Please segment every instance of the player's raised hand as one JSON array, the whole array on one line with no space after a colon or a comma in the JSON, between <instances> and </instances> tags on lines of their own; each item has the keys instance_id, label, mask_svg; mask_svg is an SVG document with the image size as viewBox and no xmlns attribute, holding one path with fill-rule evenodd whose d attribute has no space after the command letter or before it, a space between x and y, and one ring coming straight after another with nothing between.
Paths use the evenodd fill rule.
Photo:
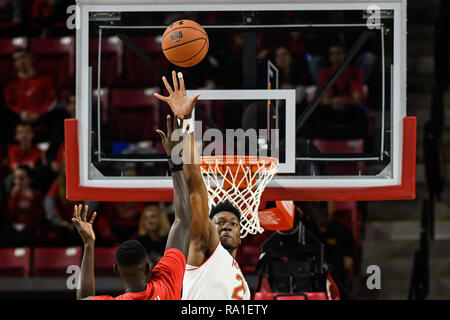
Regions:
<instances>
[{"instance_id":1,"label":"player's raised hand","mask_svg":"<svg viewBox=\"0 0 450 320\"><path fill-rule=\"evenodd\" d=\"M156 132L160 135L164 148L166 151L167 155L171 155L173 150L174 150L175 146L179 145L178 150L180 154L183 150L181 149L182 145L181 143L188 130L188 127L183 133L179 125L178 118L174 117L172 125L171 121L172 121L170 114L167 117L167 134L157 128Z\"/></svg>"},{"instance_id":2,"label":"player's raised hand","mask_svg":"<svg viewBox=\"0 0 450 320\"><path fill-rule=\"evenodd\" d=\"M93 213L91 218L88 222L87 220L88 206L86 205L84 209L83 217L81 216L82 208L82 204L74 205L74 214L72 220L74 222L77 229L85 244L88 243L95 243L95 234L93 230L93 223L96 216L96 212Z\"/></svg>"},{"instance_id":3,"label":"player's raised hand","mask_svg":"<svg viewBox=\"0 0 450 320\"><path fill-rule=\"evenodd\" d=\"M186 92L185 87L183 76L179 71L177 76L176 71L172 71L173 89L168 82L165 76L161 77L169 94L168 98L157 93L154 93L154 96L160 100L168 103L171 109L175 116L181 119L188 118L192 112L193 109L200 94L196 94L194 97L190 98L186 96Z\"/></svg>"}]
</instances>

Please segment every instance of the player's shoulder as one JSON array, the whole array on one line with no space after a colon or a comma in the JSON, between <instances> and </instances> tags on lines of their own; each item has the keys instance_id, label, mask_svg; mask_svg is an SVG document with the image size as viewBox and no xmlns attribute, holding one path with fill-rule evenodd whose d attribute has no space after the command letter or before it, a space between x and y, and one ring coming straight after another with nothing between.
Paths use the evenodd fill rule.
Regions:
<instances>
[{"instance_id":1,"label":"player's shoulder","mask_svg":"<svg viewBox=\"0 0 450 320\"><path fill-rule=\"evenodd\" d=\"M89 298L91 299L85 299L88 300L115 300L117 299L111 296L105 295L101 295L103 296L94 296Z\"/></svg>"},{"instance_id":2,"label":"player's shoulder","mask_svg":"<svg viewBox=\"0 0 450 320\"><path fill-rule=\"evenodd\" d=\"M158 272L163 270L167 270L167 271L176 269L179 270L184 270L184 269L186 265L186 258L182 252L178 249L174 248L169 248L167 249L166 249L163 256L155 266L152 272L154 274Z\"/></svg>"},{"instance_id":3,"label":"player's shoulder","mask_svg":"<svg viewBox=\"0 0 450 320\"><path fill-rule=\"evenodd\" d=\"M170 259L175 259L183 261L186 263L186 258L185 256L179 249L175 248L169 248L167 249L166 249L162 258L161 257L161 261L163 259L167 260Z\"/></svg>"}]
</instances>

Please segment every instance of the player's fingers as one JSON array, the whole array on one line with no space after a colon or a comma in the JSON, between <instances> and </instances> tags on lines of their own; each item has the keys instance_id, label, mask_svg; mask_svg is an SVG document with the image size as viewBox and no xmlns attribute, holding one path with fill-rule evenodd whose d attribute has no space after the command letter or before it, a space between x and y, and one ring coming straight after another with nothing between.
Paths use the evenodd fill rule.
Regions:
<instances>
[{"instance_id":1,"label":"player's fingers","mask_svg":"<svg viewBox=\"0 0 450 320\"><path fill-rule=\"evenodd\" d=\"M77 205L74 205L74 208L73 219L77 219L78 218L77 215Z\"/></svg>"},{"instance_id":2,"label":"player's fingers","mask_svg":"<svg viewBox=\"0 0 450 320\"><path fill-rule=\"evenodd\" d=\"M174 116L173 125L173 129L174 131L179 128L179 121L178 123L179 119L178 121L179 118L176 116Z\"/></svg>"},{"instance_id":3,"label":"player's fingers","mask_svg":"<svg viewBox=\"0 0 450 320\"><path fill-rule=\"evenodd\" d=\"M80 215L81 211L81 206L83 205L79 204L76 209L77 211L77 219L80 220L81 220L81 213Z\"/></svg>"},{"instance_id":4,"label":"player's fingers","mask_svg":"<svg viewBox=\"0 0 450 320\"><path fill-rule=\"evenodd\" d=\"M192 101L193 104L197 104L196 103L200 95L198 92L193 98Z\"/></svg>"},{"instance_id":5,"label":"player's fingers","mask_svg":"<svg viewBox=\"0 0 450 320\"><path fill-rule=\"evenodd\" d=\"M172 133L172 128L171 119L170 115L167 115L167 136L170 137Z\"/></svg>"},{"instance_id":6,"label":"player's fingers","mask_svg":"<svg viewBox=\"0 0 450 320\"><path fill-rule=\"evenodd\" d=\"M91 224L93 224L94 221L97 214L98 213L94 212L89 222Z\"/></svg>"},{"instance_id":7,"label":"player's fingers","mask_svg":"<svg viewBox=\"0 0 450 320\"><path fill-rule=\"evenodd\" d=\"M83 220L84 221L86 222L87 220L88 206L89 205L85 205L84 213Z\"/></svg>"},{"instance_id":8,"label":"player's fingers","mask_svg":"<svg viewBox=\"0 0 450 320\"><path fill-rule=\"evenodd\" d=\"M161 138L162 142L163 140L163 143L166 138L166 136L164 132L158 129L154 130L158 133Z\"/></svg>"},{"instance_id":9,"label":"player's fingers","mask_svg":"<svg viewBox=\"0 0 450 320\"><path fill-rule=\"evenodd\" d=\"M176 73L175 71L172 71L172 75L174 90L177 91L178 91L179 87L177 78Z\"/></svg>"},{"instance_id":10,"label":"player's fingers","mask_svg":"<svg viewBox=\"0 0 450 320\"><path fill-rule=\"evenodd\" d=\"M163 76L162 79L166 88L170 95L173 94L173 91L167 80L165 76Z\"/></svg>"},{"instance_id":11,"label":"player's fingers","mask_svg":"<svg viewBox=\"0 0 450 320\"><path fill-rule=\"evenodd\" d=\"M184 80L182 72L178 72L177 75L178 78L180 83L180 91L185 92L185 87Z\"/></svg>"},{"instance_id":12,"label":"player's fingers","mask_svg":"<svg viewBox=\"0 0 450 320\"><path fill-rule=\"evenodd\" d=\"M163 96L157 93L154 93L154 96L158 99L162 101L166 102L168 101L168 97Z\"/></svg>"}]
</instances>

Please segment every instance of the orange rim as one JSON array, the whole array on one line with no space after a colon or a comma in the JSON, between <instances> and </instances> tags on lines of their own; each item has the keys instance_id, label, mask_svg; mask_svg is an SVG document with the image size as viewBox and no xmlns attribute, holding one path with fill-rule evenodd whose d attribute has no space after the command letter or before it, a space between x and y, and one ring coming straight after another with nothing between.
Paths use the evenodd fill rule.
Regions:
<instances>
[{"instance_id":1,"label":"orange rim","mask_svg":"<svg viewBox=\"0 0 450 320\"><path fill-rule=\"evenodd\" d=\"M212 167L216 167L223 172L224 167L229 167L232 172L236 172L238 169L240 164L251 167L252 172L257 172L255 171L261 170L261 162L268 169L272 168L277 165L278 165L279 161L278 159L272 157L258 156L232 156L221 155L217 156L201 156L201 167L206 171Z\"/></svg>"}]
</instances>

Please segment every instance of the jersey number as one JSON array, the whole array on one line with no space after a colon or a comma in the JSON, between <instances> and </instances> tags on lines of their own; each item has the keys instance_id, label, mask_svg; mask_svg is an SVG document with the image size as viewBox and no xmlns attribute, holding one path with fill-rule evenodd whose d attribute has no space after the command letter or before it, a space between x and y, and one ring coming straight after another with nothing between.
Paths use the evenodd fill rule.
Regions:
<instances>
[{"instance_id":1,"label":"jersey number","mask_svg":"<svg viewBox=\"0 0 450 320\"><path fill-rule=\"evenodd\" d=\"M245 289L243 281L243 279L240 274L237 274L236 277L236 279L240 281L242 283L240 285L234 288L232 296L232 299L242 300L244 299ZM238 293L242 291L242 296L238 295L240 294Z\"/></svg>"}]
</instances>

